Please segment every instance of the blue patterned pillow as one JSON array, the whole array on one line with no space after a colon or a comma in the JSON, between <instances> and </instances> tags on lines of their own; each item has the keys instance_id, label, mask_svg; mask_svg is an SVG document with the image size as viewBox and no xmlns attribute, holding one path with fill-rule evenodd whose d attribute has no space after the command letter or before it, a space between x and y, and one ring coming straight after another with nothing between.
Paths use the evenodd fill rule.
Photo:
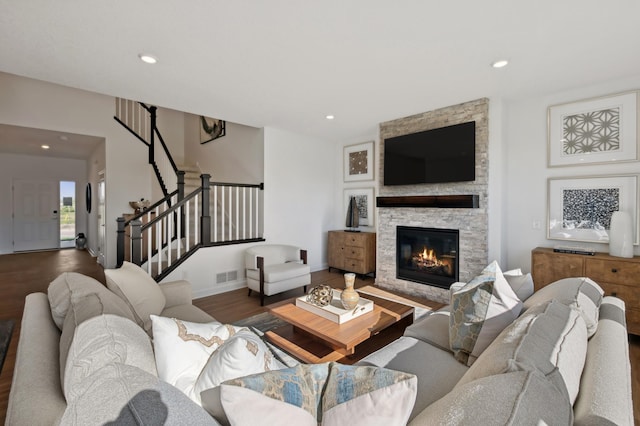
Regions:
<instances>
[{"instance_id":1,"label":"blue patterned pillow","mask_svg":"<svg viewBox=\"0 0 640 426\"><path fill-rule=\"evenodd\" d=\"M311 365L301 364L296 367L254 375L228 381L221 385L220 398L228 419L235 425L276 424L286 418L288 424L305 425L335 425L343 423L345 418L350 418L349 425L368 425L373 421L391 424L406 424L415 402L417 381L415 375L371 366L351 366L334 363Z\"/></svg>"}]
</instances>

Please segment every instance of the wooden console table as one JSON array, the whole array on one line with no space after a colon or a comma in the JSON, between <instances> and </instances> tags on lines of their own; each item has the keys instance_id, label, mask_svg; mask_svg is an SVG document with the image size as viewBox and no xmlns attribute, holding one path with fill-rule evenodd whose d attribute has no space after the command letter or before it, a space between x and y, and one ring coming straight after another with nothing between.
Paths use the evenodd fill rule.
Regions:
<instances>
[{"instance_id":1,"label":"wooden console table","mask_svg":"<svg viewBox=\"0 0 640 426\"><path fill-rule=\"evenodd\" d=\"M604 253L597 253L593 256L589 255L573 254L554 252L552 248L535 248L532 252L532 276L536 290L562 278L575 277L586 277L590 278L600 285L607 295L612 295L624 300L626 307L626 313L627 329L630 334L640 335L640 257L626 258L614 257Z\"/></svg>"}]
</instances>

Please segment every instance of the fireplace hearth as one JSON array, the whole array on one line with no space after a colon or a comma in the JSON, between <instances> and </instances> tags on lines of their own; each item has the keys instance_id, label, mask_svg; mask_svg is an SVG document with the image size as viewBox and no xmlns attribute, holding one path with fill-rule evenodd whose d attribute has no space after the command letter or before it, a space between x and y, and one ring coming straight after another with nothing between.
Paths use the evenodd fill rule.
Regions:
<instances>
[{"instance_id":1,"label":"fireplace hearth","mask_svg":"<svg viewBox=\"0 0 640 426\"><path fill-rule=\"evenodd\" d=\"M397 226L396 231L397 278L428 285L449 289L450 285L458 280L459 276L458 268L459 230L415 227Z\"/></svg>"}]
</instances>

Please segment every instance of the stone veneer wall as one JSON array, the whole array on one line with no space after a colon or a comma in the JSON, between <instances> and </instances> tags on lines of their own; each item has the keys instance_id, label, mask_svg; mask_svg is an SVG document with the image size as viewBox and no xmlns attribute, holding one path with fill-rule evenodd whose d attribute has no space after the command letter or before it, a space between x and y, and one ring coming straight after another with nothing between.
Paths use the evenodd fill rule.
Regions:
<instances>
[{"instance_id":1,"label":"stone veneer wall","mask_svg":"<svg viewBox=\"0 0 640 426\"><path fill-rule=\"evenodd\" d=\"M449 303L449 291L441 288L412 282L396 278L396 227L400 225L459 230L459 281L469 281L486 266L488 258L488 132L489 100L485 98L391 121L380 124L380 152L379 196L479 194L479 209L417 208L378 208L376 284L382 287L424 297L444 303ZM461 123L470 121L476 121L476 180L472 182L391 186L384 186L384 140L388 138Z\"/></svg>"}]
</instances>

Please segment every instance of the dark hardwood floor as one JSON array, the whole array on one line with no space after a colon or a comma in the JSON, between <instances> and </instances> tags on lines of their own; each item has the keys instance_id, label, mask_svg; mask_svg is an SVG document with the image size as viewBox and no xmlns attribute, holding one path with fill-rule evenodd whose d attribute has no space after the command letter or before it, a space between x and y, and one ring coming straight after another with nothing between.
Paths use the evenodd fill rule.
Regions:
<instances>
[{"instance_id":1,"label":"dark hardwood floor","mask_svg":"<svg viewBox=\"0 0 640 426\"><path fill-rule=\"evenodd\" d=\"M18 254L0 255L0 319L14 319L16 324L7 356L0 375L0 422L4 423L16 352L25 295L34 292L45 292L50 282L63 272L69 271L78 272L92 277L105 284L103 268L85 251L69 249L63 250ZM221 294L194 300L194 304L207 312L221 322L230 323L265 311L268 308L260 306L259 299L255 293L251 297L247 297L247 289L240 289ZM632 366L632 390L634 397L634 416L638 426L640 417L640 336L630 336L630 355ZM343 287L344 283L341 273L324 270L312 273L312 285L327 284L337 288ZM301 290L297 289L267 299L267 305L302 294ZM363 279L359 277L356 282L356 288L373 284L374 280L370 278ZM390 340L396 337L392 333L384 338ZM416 298L411 298L419 302L430 303Z\"/></svg>"}]
</instances>

